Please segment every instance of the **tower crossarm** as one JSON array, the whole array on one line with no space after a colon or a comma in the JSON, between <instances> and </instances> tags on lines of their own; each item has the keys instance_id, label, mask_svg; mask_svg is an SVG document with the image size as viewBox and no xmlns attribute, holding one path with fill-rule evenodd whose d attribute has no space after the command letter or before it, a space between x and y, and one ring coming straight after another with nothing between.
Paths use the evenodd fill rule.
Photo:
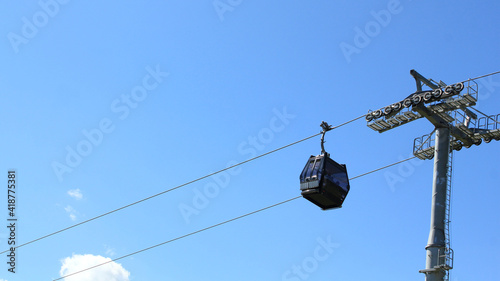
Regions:
<instances>
[{"instance_id":1,"label":"tower crossarm","mask_svg":"<svg viewBox=\"0 0 500 281\"><path fill-rule=\"evenodd\" d=\"M449 122L448 122L443 118L435 113L425 106L421 104L420 104L412 106L414 107L412 108L419 113L427 119L437 128L444 128L449 127Z\"/></svg>"},{"instance_id":2,"label":"tower crossarm","mask_svg":"<svg viewBox=\"0 0 500 281\"><path fill-rule=\"evenodd\" d=\"M422 90L422 84L420 83L423 83L432 89L437 89L440 87L429 80L413 69L411 71L410 69L410 74L413 76L416 81L417 85L417 90L420 91Z\"/></svg>"},{"instance_id":3,"label":"tower crossarm","mask_svg":"<svg viewBox=\"0 0 500 281\"><path fill-rule=\"evenodd\" d=\"M452 136L461 141L464 145L469 146L473 144L472 138L456 127L451 125L446 119L441 116L447 116L447 120L454 119L446 113L441 113L435 112L421 104L418 104L413 107L415 111L416 111L423 116L428 120L437 128L441 128L450 127L450 132Z\"/></svg>"}]
</instances>

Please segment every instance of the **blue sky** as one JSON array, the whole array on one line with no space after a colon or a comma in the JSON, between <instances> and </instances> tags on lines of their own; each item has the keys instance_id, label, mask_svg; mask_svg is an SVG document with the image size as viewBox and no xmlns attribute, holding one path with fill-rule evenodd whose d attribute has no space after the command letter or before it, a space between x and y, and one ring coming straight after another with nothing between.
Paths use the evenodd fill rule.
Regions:
<instances>
[{"instance_id":1,"label":"blue sky","mask_svg":"<svg viewBox=\"0 0 500 281\"><path fill-rule=\"evenodd\" d=\"M1 4L0 127L4 134L0 148L2 172L6 175L9 168L18 171L16 241L21 244L160 192L319 132L321 120L336 125L400 100L415 91L415 83L409 72L411 68L434 80L453 83L500 70L498 60L500 41L498 34L500 3L469 1L279 1L211 0L203 1L95 2L43 0L26 3L5 2ZM432 175L432 161L415 160L351 181L351 190L342 209L325 212L302 198L242 219L112 263L116 271L103 267L65 280L274 280L424 280L418 270L425 268L425 248L429 230ZM0 280L51 280L96 262L113 259L232 218L300 195L298 177L310 154L320 154L320 138L316 137L219 175L195 183L102 218L26 246L17 250L16 274L10 273L5 262L0 269ZM495 280L500 259L500 229L498 197L500 143L495 141L455 152L452 221L452 245L456 256L451 280ZM432 124L422 119L382 134L369 129L363 119L327 133L325 148L337 162L345 163L352 177L411 156L414 138L432 132ZM478 109L489 114L500 114L500 75L477 80L479 91ZM7 225L7 188L4 184L0 205ZM7 250L7 227L0 229L0 245ZM400 178L396 183L387 179L394 175Z\"/></svg>"}]
</instances>

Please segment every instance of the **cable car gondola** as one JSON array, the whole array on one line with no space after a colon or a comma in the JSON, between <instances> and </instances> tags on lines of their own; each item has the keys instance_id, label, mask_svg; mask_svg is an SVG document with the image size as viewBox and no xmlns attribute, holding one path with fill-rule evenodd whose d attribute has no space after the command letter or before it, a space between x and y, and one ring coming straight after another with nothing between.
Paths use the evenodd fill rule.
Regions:
<instances>
[{"instance_id":1,"label":"cable car gondola","mask_svg":"<svg viewBox=\"0 0 500 281\"><path fill-rule=\"evenodd\" d=\"M327 131L332 129L325 121L321 125L323 129L323 134L321 140L322 154L315 156L310 156L300 176L300 183L301 195L306 199L310 201L324 210L327 210L337 208L341 208L345 198L349 192L350 188L346 167L344 164L340 164L331 159L329 154L324 151L324 136Z\"/></svg>"}]
</instances>

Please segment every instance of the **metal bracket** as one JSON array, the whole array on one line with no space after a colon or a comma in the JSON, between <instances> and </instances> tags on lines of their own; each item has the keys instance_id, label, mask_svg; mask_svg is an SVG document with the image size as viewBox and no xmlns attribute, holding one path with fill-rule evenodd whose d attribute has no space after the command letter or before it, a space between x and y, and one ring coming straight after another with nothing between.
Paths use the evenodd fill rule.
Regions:
<instances>
[{"instance_id":1,"label":"metal bracket","mask_svg":"<svg viewBox=\"0 0 500 281\"><path fill-rule=\"evenodd\" d=\"M410 74L413 76L416 81L417 91L422 91L422 82L430 88L434 90L439 88L439 86L433 83L429 80L423 76L413 69L411 71L410 69Z\"/></svg>"},{"instance_id":2,"label":"metal bracket","mask_svg":"<svg viewBox=\"0 0 500 281\"><path fill-rule=\"evenodd\" d=\"M325 154L326 152L324 148L324 137L327 131L331 130L334 128L326 122L324 121L322 121L322 123L320 125L323 130L322 129L321 146L321 154Z\"/></svg>"}]
</instances>

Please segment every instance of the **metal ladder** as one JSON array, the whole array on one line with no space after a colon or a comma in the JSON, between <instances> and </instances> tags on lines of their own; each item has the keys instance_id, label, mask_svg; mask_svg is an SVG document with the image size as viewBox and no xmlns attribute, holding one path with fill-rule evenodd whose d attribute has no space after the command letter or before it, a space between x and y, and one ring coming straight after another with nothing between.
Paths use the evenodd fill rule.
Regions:
<instances>
[{"instance_id":1,"label":"metal ladder","mask_svg":"<svg viewBox=\"0 0 500 281\"><path fill-rule=\"evenodd\" d=\"M451 248L451 235L450 231L451 213L452 174L453 158L454 154L453 149L450 149L447 171L447 184L446 197L445 220L445 226L444 230L445 234L445 247L443 255L444 257L444 263L442 266L443 269L445 269L446 274L444 278L445 281L450 281L450 272L449 270L453 268L453 251Z\"/></svg>"}]
</instances>

